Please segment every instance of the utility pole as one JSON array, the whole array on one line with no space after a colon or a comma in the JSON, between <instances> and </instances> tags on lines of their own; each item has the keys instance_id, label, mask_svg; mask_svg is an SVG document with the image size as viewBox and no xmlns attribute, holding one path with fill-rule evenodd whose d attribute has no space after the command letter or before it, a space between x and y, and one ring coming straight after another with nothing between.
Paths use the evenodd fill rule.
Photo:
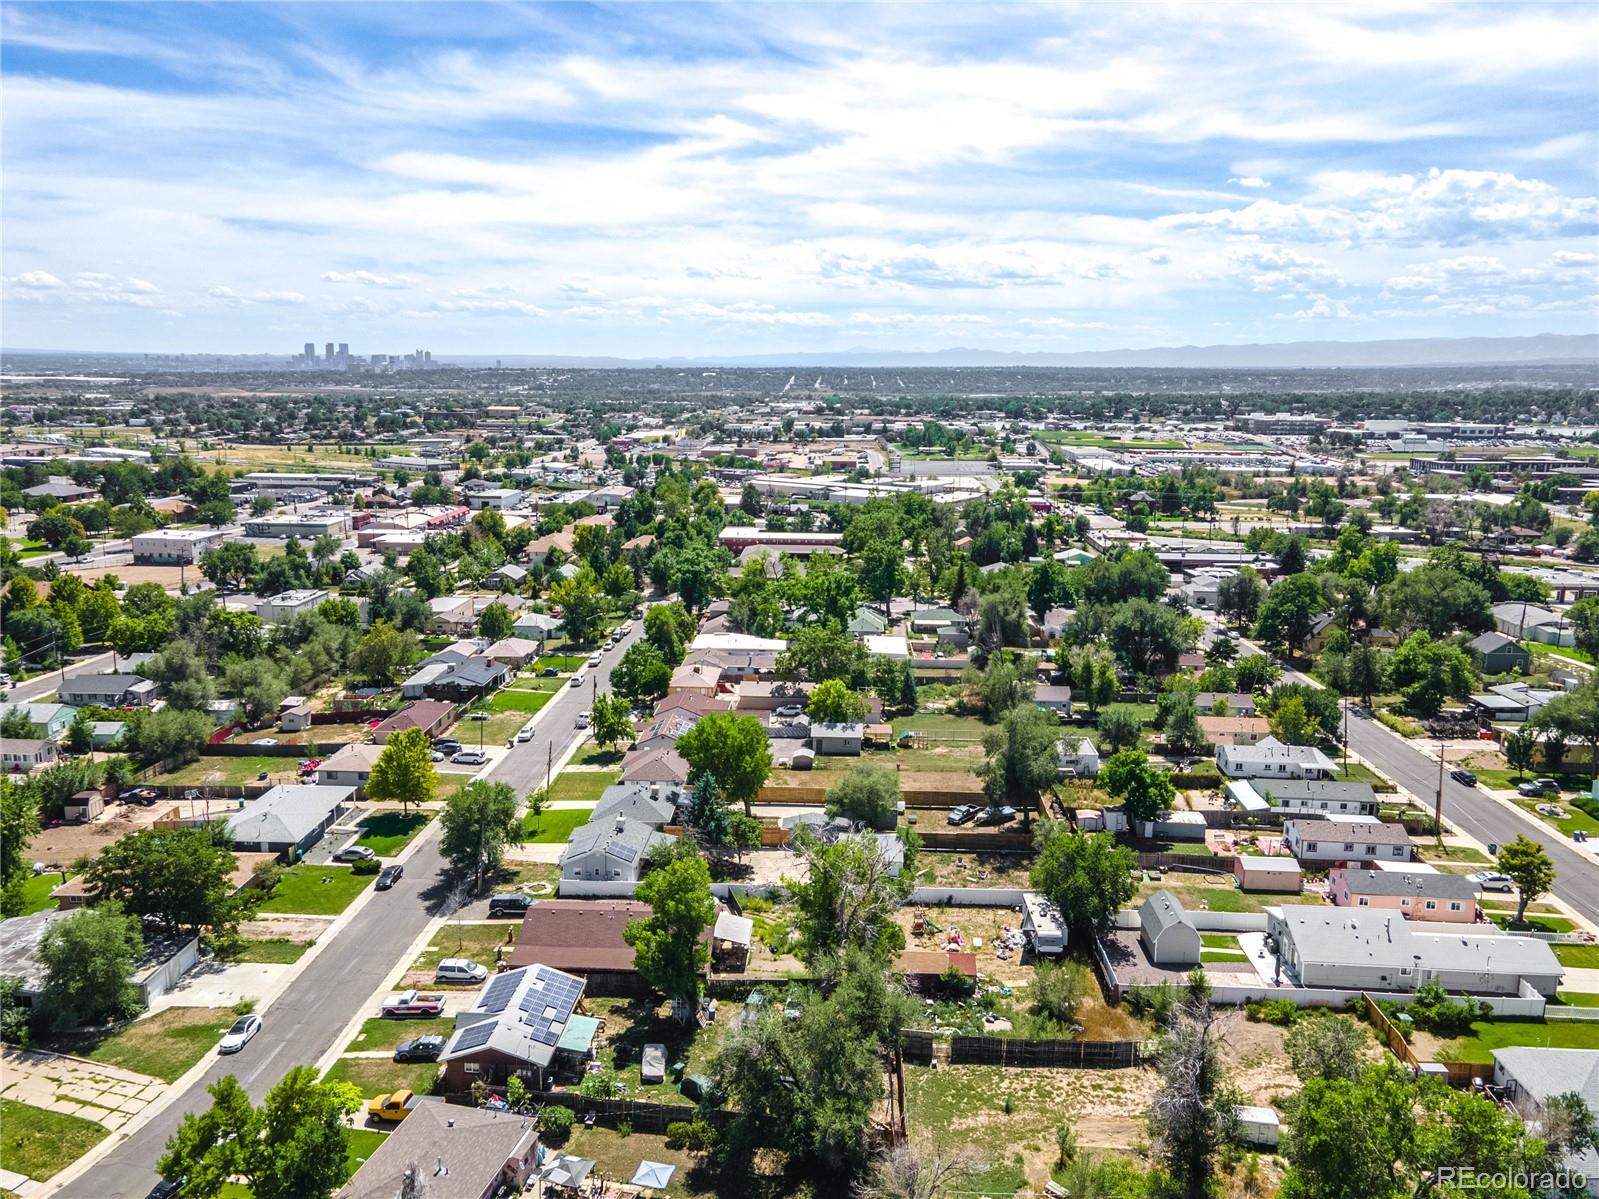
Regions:
<instances>
[{"instance_id":1,"label":"utility pole","mask_svg":"<svg viewBox=\"0 0 1599 1199\"><path fill-rule=\"evenodd\" d=\"M1446 751L1445 742L1440 737L1439 770L1435 801L1435 840L1437 845L1441 850L1442 844L1442 824L1441 817L1443 802L1443 793Z\"/></svg>"},{"instance_id":2,"label":"utility pole","mask_svg":"<svg viewBox=\"0 0 1599 1199\"><path fill-rule=\"evenodd\" d=\"M553 765L553 739L547 745L547 759L546 782L545 789L547 794L551 783L551 777Z\"/></svg>"},{"instance_id":3,"label":"utility pole","mask_svg":"<svg viewBox=\"0 0 1599 1199\"><path fill-rule=\"evenodd\" d=\"M1343 697L1343 755L1344 771L1347 777L1349 744L1348 725L1348 695Z\"/></svg>"}]
</instances>

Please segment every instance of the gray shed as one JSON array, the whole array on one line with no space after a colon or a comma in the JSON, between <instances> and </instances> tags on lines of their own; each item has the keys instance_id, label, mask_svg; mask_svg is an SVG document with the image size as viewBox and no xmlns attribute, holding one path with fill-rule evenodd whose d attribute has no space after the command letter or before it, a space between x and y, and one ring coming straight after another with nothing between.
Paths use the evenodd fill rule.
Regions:
<instances>
[{"instance_id":1,"label":"gray shed","mask_svg":"<svg viewBox=\"0 0 1599 1199\"><path fill-rule=\"evenodd\" d=\"M1186 920L1186 913L1179 899L1164 888L1151 896L1139 907L1140 939L1151 961L1158 966L1192 966L1200 963L1202 942L1198 930Z\"/></svg>"}]
</instances>

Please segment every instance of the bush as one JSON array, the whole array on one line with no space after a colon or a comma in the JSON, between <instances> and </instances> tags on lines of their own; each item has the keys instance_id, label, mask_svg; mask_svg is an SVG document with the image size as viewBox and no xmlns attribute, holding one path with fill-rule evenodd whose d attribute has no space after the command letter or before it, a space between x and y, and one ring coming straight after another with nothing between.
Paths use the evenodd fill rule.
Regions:
<instances>
[{"instance_id":1,"label":"bush","mask_svg":"<svg viewBox=\"0 0 1599 1199\"><path fill-rule=\"evenodd\" d=\"M31 1043L31 1010L17 1002L22 983L21 978L9 977L0 978L0 1042L17 1045L25 1048Z\"/></svg>"},{"instance_id":2,"label":"bush","mask_svg":"<svg viewBox=\"0 0 1599 1199\"><path fill-rule=\"evenodd\" d=\"M1088 981L1086 970L1078 963L1068 962L1057 965L1041 962L1036 967L1032 987L1032 998L1035 1012L1048 1017L1062 1025L1071 1025L1076 1022L1077 1010L1087 989Z\"/></svg>"},{"instance_id":3,"label":"bush","mask_svg":"<svg viewBox=\"0 0 1599 1199\"><path fill-rule=\"evenodd\" d=\"M1179 1000L1178 990L1170 982L1162 982L1153 986L1136 987L1129 990L1126 996L1129 1009L1135 1016L1146 1016L1162 1027L1167 1026L1175 1015Z\"/></svg>"},{"instance_id":4,"label":"bush","mask_svg":"<svg viewBox=\"0 0 1599 1199\"><path fill-rule=\"evenodd\" d=\"M1302 1014L1302 1010L1290 1000L1284 999L1250 1000L1246 1005L1246 1015L1249 1020L1290 1027Z\"/></svg>"},{"instance_id":5,"label":"bush","mask_svg":"<svg viewBox=\"0 0 1599 1199\"><path fill-rule=\"evenodd\" d=\"M1409 1004L1401 1010L1410 1017L1415 1027L1445 1038L1454 1038L1470 1035L1472 1022L1489 1016L1491 1008L1485 1003L1451 1000L1441 983L1434 979L1422 984Z\"/></svg>"},{"instance_id":6,"label":"bush","mask_svg":"<svg viewBox=\"0 0 1599 1199\"><path fill-rule=\"evenodd\" d=\"M675 1121L668 1124L666 1130L666 1138L668 1146L696 1153L706 1153L714 1148L717 1138L715 1128L708 1122L701 1119L690 1121Z\"/></svg>"},{"instance_id":7,"label":"bush","mask_svg":"<svg viewBox=\"0 0 1599 1199\"><path fill-rule=\"evenodd\" d=\"M633 1132L633 1128L630 1122L624 1120L617 1123L615 1130L619 1137L626 1138L631 1136Z\"/></svg>"},{"instance_id":8,"label":"bush","mask_svg":"<svg viewBox=\"0 0 1599 1199\"><path fill-rule=\"evenodd\" d=\"M585 1075L579 1084L579 1093L588 1098L603 1099L610 1099L616 1096L618 1089L618 1082L615 1069L610 1066L603 1066L599 1071Z\"/></svg>"},{"instance_id":9,"label":"bush","mask_svg":"<svg viewBox=\"0 0 1599 1199\"><path fill-rule=\"evenodd\" d=\"M369 876L378 874L382 868L381 860L375 858L365 859L354 862L350 868L353 874L360 876Z\"/></svg>"},{"instance_id":10,"label":"bush","mask_svg":"<svg viewBox=\"0 0 1599 1199\"><path fill-rule=\"evenodd\" d=\"M270 894L282 879L285 868L282 863L274 859L263 859L252 869L251 883L265 893Z\"/></svg>"},{"instance_id":11,"label":"bush","mask_svg":"<svg viewBox=\"0 0 1599 1199\"><path fill-rule=\"evenodd\" d=\"M539 1109L539 1128L542 1138L553 1143L563 1143L570 1134L575 1122L575 1117L572 1109L556 1104L547 1104Z\"/></svg>"}]
</instances>

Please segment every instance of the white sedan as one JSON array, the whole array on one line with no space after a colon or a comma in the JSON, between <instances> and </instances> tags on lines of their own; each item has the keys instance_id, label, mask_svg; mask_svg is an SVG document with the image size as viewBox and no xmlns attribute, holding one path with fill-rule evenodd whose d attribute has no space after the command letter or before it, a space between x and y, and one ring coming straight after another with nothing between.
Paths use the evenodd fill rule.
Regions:
<instances>
[{"instance_id":1,"label":"white sedan","mask_svg":"<svg viewBox=\"0 0 1599 1199\"><path fill-rule=\"evenodd\" d=\"M261 1017L251 1014L240 1017L223 1037L219 1045L219 1052L223 1054L238 1053L263 1027Z\"/></svg>"}]
</instances>

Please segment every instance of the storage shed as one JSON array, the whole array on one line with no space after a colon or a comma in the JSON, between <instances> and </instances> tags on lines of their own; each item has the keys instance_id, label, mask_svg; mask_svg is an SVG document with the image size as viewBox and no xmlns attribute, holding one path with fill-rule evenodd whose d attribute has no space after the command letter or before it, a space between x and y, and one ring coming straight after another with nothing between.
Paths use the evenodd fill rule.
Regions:
<instances>
[{"instance_id":1,"label":"storage shed","mask_svg":"<svg viewBox=\"0 0 1599 1199\"><path fill-rule=\"evenodd\" d=\"M1202 939L1197 929L1186 920L1186 913L1180 900L1172 893L1164 889L1151 896L1139 908L1141 942L1152 963L1159 966L1188 966L1200 964Z\"/></svg>"},{"instance_id":2,"label":"storage shed","mask_svg":"<svg viewBox=\"0 0 1599 1199\"><path fill-rule=\"evenodd\" d=\"M1234 862L1234 876L1242 891L1297 894L1302 890L1302 873L1297 859L1287 857L1239 856Z\"/></svg>"},{"instance_id":3,"label":"storage shed","mask_svg":"<svg viewBox=\"0 0 1599 1199\"><path fill-rule=\"evenodd\" d=\"M1239 1105L1235 1109L1243 1139L1249 1144L1258 1148L1274 1148L1280 1143L1280 1118L1272 1108L1261 1106Z\"/></svg>"}]
</instances>

